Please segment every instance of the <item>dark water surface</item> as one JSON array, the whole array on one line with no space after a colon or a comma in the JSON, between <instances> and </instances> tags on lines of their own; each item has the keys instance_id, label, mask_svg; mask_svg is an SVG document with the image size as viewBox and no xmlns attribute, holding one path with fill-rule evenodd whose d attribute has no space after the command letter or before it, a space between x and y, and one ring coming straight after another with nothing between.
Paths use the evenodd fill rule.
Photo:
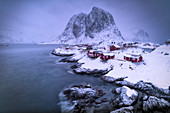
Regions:
<instances>
[{"instance_id":1,"label":"dark water surface","mask_svg":"<svg viewBox=\"0 0 170 113\"><path fill-rule=\"evenodd\" d=\"M109 86L109 84L102 81L99 78L85 75L79 75L68 73L69 67L74 64L60 64L55 62L62 57L57 57L50 54L53 49L58 47L60 45L47 45L25 44L13 44L15 45L4 46L0 46L0 113L59 113L61 108L57 105L59 101L58 96L62 89L69 86L70 84L89 83L93 86Z\"/></svg>"}]
</instances>

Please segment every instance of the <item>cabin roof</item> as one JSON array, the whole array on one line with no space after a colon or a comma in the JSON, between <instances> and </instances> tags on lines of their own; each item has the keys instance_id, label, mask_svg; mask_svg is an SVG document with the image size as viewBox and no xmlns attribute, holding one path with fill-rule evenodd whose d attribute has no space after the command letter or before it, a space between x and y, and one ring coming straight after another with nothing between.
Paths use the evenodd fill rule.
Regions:
<instances>
[{"instance_id":1,"label":"cabin roof","mask_svg":"<svg viewBox=\"0 0 170 113\"><path fill-rule=\"evenodd\" d=\"M112 56L116 54L112 53L103 53L103 55L108 55Z\"/></svg>"}]
</instances>

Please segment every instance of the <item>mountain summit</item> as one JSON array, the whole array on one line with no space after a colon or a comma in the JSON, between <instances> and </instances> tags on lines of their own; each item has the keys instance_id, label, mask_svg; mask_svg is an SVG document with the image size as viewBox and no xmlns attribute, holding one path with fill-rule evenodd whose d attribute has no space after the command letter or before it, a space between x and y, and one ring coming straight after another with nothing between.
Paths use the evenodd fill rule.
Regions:
<instances>
[{"instance_id":1,"label":"mountain summit","mask_svg":"<svg viewBox=\"0 0 170 113\"><path fill-rule=\"evenodd\" d=\"M66 27L63 33L56 38L53 42L56 43L69 43L67 44L74 43L89 43L105 41L122 41L124 40L121 34L121 33L115 24L115 22L111 14L108 12L104 10L97 7L93 7L91 12L88 14L81 13L73 16L71 18L66 26Z\"/></svg>"}]
</instances>

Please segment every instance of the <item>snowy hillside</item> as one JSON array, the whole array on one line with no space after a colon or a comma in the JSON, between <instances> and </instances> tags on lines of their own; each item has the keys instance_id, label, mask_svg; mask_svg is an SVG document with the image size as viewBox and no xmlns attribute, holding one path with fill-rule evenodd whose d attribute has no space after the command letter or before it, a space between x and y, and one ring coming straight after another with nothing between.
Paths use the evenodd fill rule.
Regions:
<instances>
[{"instance_id":1,"label":"snowy hillside","mask_svg":"<svg viewBox=\"0 0 170 113\"><path fill-rule=\"evenodd\" d=\"M59 36L53 41L50 43L65 43L69 44L74 43L91 43L95 42L95 43L103 41L122 41L124 40L118 28L117 28L113 18L111 14L108 12L96 7L93 7L92 11L88 14L81 13L72 17L68 23L63 33Z\"/></svg>"}]
</instances>

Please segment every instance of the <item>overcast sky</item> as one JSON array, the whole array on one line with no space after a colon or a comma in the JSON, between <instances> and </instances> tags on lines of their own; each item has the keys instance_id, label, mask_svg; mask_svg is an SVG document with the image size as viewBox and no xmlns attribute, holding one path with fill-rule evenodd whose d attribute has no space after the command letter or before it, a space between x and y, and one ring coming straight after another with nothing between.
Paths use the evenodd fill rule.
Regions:
<instances>
[{"instance_id":1,"label":"overcast sky","mask_svg":"<svg viewBox=\"0 0 170 113\"><path fill-rule=\"evenodd\" d=\"M152 40L159 42L162 42L169 38L170 38L170 0L0 0L0 33L6 34L8 36L14 38L22 38L25 40L31 40L35 42L50 41L54 39L60 34L62 33L67 23L72 16L79 13L83 12L88 14L91 10L93 6L101 8L111 13L115 21L117 26L120 30L124 37L132 28L140 28L147 32Z\"/></svg>"}]
</instances>

